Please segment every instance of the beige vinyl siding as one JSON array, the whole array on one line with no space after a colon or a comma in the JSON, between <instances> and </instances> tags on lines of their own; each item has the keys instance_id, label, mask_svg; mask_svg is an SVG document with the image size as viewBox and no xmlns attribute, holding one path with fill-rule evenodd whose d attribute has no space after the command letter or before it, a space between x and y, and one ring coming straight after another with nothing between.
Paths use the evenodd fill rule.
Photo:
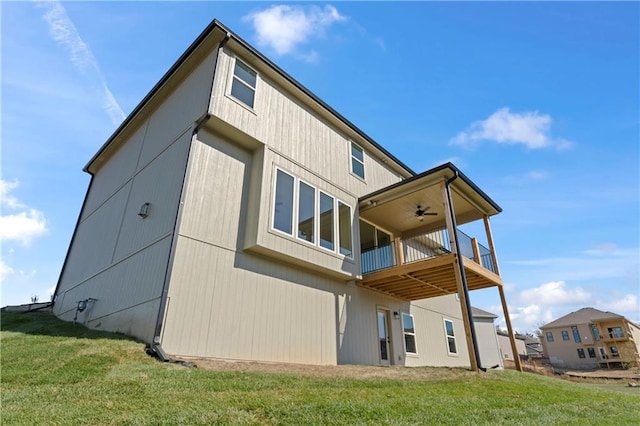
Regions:
<instances>
[{"instance_id":1,"label":"beige vinyl siding","mask_svg":"<svg viewBox=\"0 0 640 426\"><path fill-rule=\"evenodd\" d=\"M152 341L159 304L165 270L164 266L170 246L171 238L165 237L146 248L112 265L107 269L61 294L54 307L55 314L68 322L74 319L77 301L91 297L97 300L83 312L78 314L78 322L91 328L124 333L148 342Z\"/></svg>"},{"instance_id":2,"label":"beige vinyl siding","mask_svg":"<svg viewBox=\"0 0 640 426\"><path fill-rule=\"evenodd\" d=\"M503 368L503 364L495 326L493 318L474 318L474 324L477 338L478 348L480 358L479 362L481 367L488 368L494 367L496 364L499 368Z\"/></svg>"},{"instance_id":3,"label":"beige vinyl siding","mask_svg":"<svg viewBox=\"0 0 640 426\"><path fill-rule=\"evenodd\" d=\"M283 157L289 158L350 193L360 196L399 181L400 177L380 160L372 156L366 148L365 140L354 134L347 134L348 129L339 130L319 113L301 101L295 98L284 88L278 85L259 70L254 109L251 110L229 96L232 69L234 61L233 53L226 48L220 58L218 69L220 73L213 90L212 113L221 119L263 143ZM360 146L365 148L365 182L351 173L351 137Z\"/></svg>"},{"instance_id":4,"label":"beige vinyl siding","mask_svg":"<svg viewBox=\"0 0 640 426\"><path fill-rule=\"evenodd\" d=\"M416 332L417 356L409 355L406 361L406 366L437 366L466 367L470 366L460 305L453 294L434 298L419 300L411 302L410 314L414 315L414 323ZM444 327L444 319L451 320L454 325L457 352L456 356L449 354Z\"/></svg>"}]
</instances>

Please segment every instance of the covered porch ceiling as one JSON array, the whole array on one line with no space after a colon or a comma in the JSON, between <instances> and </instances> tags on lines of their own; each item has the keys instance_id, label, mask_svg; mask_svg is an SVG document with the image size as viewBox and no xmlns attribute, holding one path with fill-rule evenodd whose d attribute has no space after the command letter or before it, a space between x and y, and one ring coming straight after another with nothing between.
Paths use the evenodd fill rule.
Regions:
<instances>
[{"instance_id":1,"label":"covered porch ceiling","mask_svg":"<svg viewBox=\"0 0 640 426\"><path fill-rule=\"evenodd\" d=\"M450 185L455 218L458 225L479 220L486 216L492 216L503 210L459 170L452 163L448 163L362 197L359 200L359 207L360 217L382 228L399 235L409 232L445 228L445 216L442 183L454 177L458 176ZM415 216L418 206L435 215Z\"/></svg>"}]
</instances>

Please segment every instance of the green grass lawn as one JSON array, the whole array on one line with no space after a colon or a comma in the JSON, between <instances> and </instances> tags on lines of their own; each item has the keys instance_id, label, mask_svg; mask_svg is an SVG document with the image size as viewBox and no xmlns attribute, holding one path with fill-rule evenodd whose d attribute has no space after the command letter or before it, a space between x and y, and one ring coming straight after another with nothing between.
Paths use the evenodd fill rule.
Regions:
<instances>
[{"instance_id":1,"label":"green grass lawn","mask_svg":"<svg viewBox=\"0 0 640 426\"><path fill-rule=\"evenodd\" d=\"M144 354L144 345L120 335L91 331L77 325L63 322L46 313L15 314L3 312L1 318L1 423L33 425L172 424L451 424L640 424L640 392L564 381L559 379L509 371L497 371L475 374L455 369L449 375L434 374L434 378L398 379L355 379L339 377L312 377L287 374L205 371L157 361Z\"/></svg>"}]
</instances>

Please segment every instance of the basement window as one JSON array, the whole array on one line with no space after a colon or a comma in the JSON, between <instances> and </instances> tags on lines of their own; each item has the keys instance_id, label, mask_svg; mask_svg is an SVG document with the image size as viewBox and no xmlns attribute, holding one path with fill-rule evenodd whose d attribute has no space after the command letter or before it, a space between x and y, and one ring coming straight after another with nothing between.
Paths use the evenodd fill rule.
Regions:
<instances>
[{"instance_id":1,"label":"basement window","mask_svg":"<svg viewBox=\"0 0 640 426\"><path fill-rule=\"evenodd\" d=\"M583 348L578 348L577 351L578 357L582 359L585 358L585 353Z\"/></svg>"},{"instance_id":2,"label":"basement window","mask_svg":"<svg viewBox=\"0 0 640 426\"><path fill-rule=\"evenodd\" d=\"M231 89L231 95L236 99L251 108L254 108L254 103L256 88L257 76L257 72L252 69L247 65L238 59L236 57L233 75Z\"/></svg>"},{"instance_id":3,"label":"basement window","mask_svg":"<svg viewBox=\"0 0 640 426\"><path fill-rule=\"evenodd\" d=\"M417 352L415 335L414 320L412 314L402 313L402 320L404 337L405 345L405 349L406 353L416 354Z\"/></svg>"},{"instance_id":4,"label":"basement window","mask_svg":"<svg viewBox=\"0 0 640 426\"><path fill-rule=\"evenodd\" d=\"M588 349L588 353L590 358L596 358L596 354L595 349L590 347L591 348L586 348Z\"/></svg>"},{"instance_id":5,"label":"basement window","mask_svg":"<svg viewBox=\"0 0 640 426\"><path fill-rule=\"evenodd\" d=\"M452 321L444 318L444 324L447 343L447 347L449 355L453 355L457 354L457 350L454 329L454 325Z\"/></svg>"}]
</instances>

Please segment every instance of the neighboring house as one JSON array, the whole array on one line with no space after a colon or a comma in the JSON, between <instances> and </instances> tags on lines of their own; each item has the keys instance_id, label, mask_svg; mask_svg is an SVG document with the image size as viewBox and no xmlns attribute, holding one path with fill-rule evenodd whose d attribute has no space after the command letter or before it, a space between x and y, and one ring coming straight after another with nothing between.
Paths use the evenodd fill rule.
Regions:
<instances>
[{"instance_id":1,"label":"neighboring house","mask_svg":"<svg viewBox=\"0 0 640 426\"><path fill-rule=\"evenodd\" d=\"M502 209L451 163L417 174L222 24L214 20L185 52L83 169L92 176L55 293L54 313L65 321L74 319L92 328L121 332L150 343L168 355L314 364L365 364L477 366L470 330L469 290L495 287L506 306L488 219ZM479 220L484 225L486 246L456 230L456 226Z\"/></svg>"},{"instance_id":2,"label":"neighboring house","mask_svg":"<svg viewBox=\"0 0 640 426\"><path fill-rule=\"evenodd\" d=\"M480 359L480 366L484 368L504 368L496 328L494 321L497 317L497 315L472 306L472 314L475 327L475 331L477 336Z\"/></svg>"},{"instance_id":3,"label":"neighboring house","mask_svg":"<svg viewBox=\"0 0 640 426\"><path fill-rule=\"evenodd\" d=\"M577 369L588 369L602 367L629 367L640 366L640 327L620 315L610 312L604 312L594 308L588 307L566 315L541 327L544 350L552 365L562 367Z\"/></svg>"},{"instance_id":4,"label":"neighboring house","mask_svg":"<svg viewBox=\"0 0 640 426\"><path fill-rule=\"evenodd\" d=\"M544 350L541 342L539 338L534 337L530 336L525 336L525 340L524 342L526 347L527 357L531 359L532 358L544 358Z\"/></svg>"},{"instance_id":5,"label":"neighboring house","mask_svg":"<svg viewBox=\"0 0 640 426\"><path fill-rule=\"evenodd\" d=\"M497 331L497 335L501 353L504 360L510 360L508 361L518 362L520 359L527 358L528 351L525 343L526 337L518 334L514 335L504 331ZM511 336L515 337L516 349L515 353L518 355L514 357L514 352L513 348L511 344Z\"/></svg>"}]
</instances>

